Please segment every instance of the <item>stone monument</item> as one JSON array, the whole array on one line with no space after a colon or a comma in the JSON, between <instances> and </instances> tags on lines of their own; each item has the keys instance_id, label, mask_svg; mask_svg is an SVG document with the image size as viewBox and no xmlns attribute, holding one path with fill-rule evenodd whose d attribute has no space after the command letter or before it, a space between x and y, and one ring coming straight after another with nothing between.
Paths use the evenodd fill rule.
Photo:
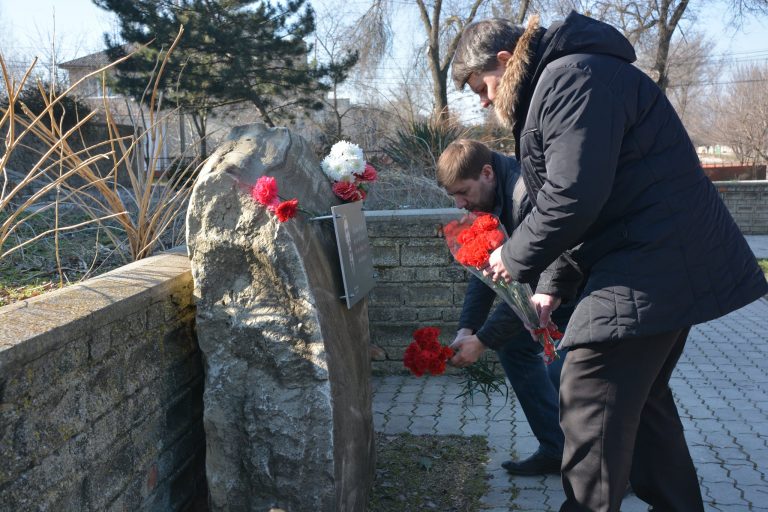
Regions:
<instances>
[{"instance_id":1,"label":"stone monument","mask_svg":"<svg viewBox=\"0 0 768 512\"><path fill-rule=\"evenodd\" d=\"M204 420L206 439L206 468L211 511L365 511L374 472L374 444L371 403L369 337L366 299L348 310L343 300L342 282L332 225L302 212L283 224L250 197L250 188L262 174L276 178L282 199L297 198L301 209L321 215L329 213L331 206L339 204L318 162L303 139L284 128L270 128L257 124L236 128L210 158L193 189L187 217L187 243L191 259L197 309L197 334L205 363Z\"/></svg>"}]
</instances>

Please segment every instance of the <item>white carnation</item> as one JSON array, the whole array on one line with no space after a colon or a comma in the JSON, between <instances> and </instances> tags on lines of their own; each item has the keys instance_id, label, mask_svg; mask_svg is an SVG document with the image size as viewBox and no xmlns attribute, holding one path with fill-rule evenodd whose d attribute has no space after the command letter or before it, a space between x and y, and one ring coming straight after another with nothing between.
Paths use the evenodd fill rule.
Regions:
<instances>
[{"instance_id":1,"label":"white carnation","mask_svg":"<svg viewBox=\"0 0 768 512\"><path fill-rule=\"evenodd\" d=\"M342 140L333 145L329 154L322 162L321 166L325 174L334 181L352 181L354 178L353 174L361 174L365 168L365 162L362 149L358 146L349 142Z\"/></svg>"}]
</instances>

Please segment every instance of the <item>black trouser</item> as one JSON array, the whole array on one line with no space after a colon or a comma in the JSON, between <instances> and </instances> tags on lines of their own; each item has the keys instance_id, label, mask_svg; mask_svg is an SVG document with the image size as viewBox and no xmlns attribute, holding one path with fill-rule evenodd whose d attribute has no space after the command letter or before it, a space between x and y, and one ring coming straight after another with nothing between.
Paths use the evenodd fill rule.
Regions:
<instances>
[{"instance_id":1,"label":"black trouser","mask_svg":"<svg viewBox=\"0 0 768 512\"><path fill-rule=\"evenodd\" d=\"M654 507L656 512L699 512L704 510L697 476L685 441L682 424L668 384L673 370L682 352L689 330L685 329L642 338L572 347L568 352L561 375L560 396L560 421L565 437L562 477L566 499L560 511L618 512L629 480L637 496Z\"/></svg>"}]
</instances>

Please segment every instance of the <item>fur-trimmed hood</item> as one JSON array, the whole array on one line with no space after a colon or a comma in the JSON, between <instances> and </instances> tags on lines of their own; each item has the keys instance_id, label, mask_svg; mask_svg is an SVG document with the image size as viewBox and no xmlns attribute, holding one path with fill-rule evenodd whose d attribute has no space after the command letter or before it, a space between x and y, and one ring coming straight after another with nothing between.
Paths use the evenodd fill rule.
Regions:
<instances>
[{"instance_id":1,"label":"fur-trimmed hood","mask_svg":"<svg viewBox=\"0 0 768 512\"><path fill-rule=\"evenodd\" d=\"M512 129L517 139L519 133L518 119L523 119L527 110L527 103L543 70L547 64L563 56L576 53L585 53L611 55L633 63L637 59L634 50L626 38L611 26L572 11L563 22L553 24L547 29L541 28L539 16L535 15L530 18L525 30L514 49L499 84L494 104L494 109L497 117L502 125Z\"/></svg>"}]
</instances>

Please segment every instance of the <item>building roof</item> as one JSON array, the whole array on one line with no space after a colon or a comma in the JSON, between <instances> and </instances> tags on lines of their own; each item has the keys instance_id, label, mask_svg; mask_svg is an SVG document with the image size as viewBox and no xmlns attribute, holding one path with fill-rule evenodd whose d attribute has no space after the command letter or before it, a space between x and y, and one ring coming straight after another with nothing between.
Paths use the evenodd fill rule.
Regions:
<instances>
[{"instance_id":1,"label":"building roof","mask_svg":"<svg viewBox=\"0 0 768 512\"><path fill-rule=\"evenodd\" d=\"M110 62L108 57L106 51L98 51L100 52L93 53L59 64L59 67L64 69L77 68L90 68L97 69L106 65Z\"/></svg>"}]
</instances>

